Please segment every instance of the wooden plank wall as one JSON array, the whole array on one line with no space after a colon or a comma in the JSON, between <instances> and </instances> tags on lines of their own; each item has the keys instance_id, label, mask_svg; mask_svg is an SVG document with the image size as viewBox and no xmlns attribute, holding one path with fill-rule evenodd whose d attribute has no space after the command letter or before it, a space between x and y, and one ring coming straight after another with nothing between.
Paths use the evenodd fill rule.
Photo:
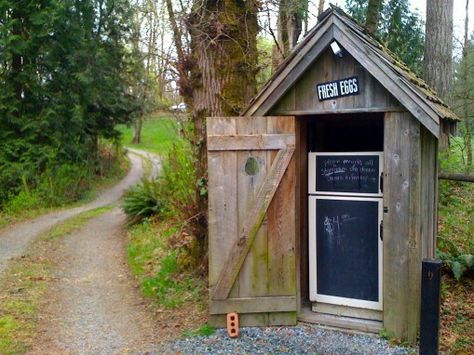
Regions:
<instances>
[{"instance_id":1,"label":"wooden plank wall","mask_svg":"<svg viewBox=\"0 0 474 355\"><path fill-rule=\"evenodd\" d=\"M393 112L385 114L384 145L384 207L388 207L388 212L384 214L384 269L383 273L384 291L384 307L383 324L385 329L393 336L415 342L419 323L422 244L421 223L422 216L421 201L422 182L421 177L421 158L422 154L419 122L408 112Z\"/></svg>"},{"instance_id":2,"label":"wooden plank wall","mask_svg":"<svg viewBox=\"0 0 474 355\"><path fill-rule=\"evenodd\" d=\"M437 176L437 152L438 140L425 128L421 126L421 206L422 210L421 214L422 254L422 258L434 258L435 254L437 227Z\"/></svg>"},{"instance_id":3,"label":"wooden plank wall","mask_svg":"<svg viewBox=\"0 0 474 355\"><path fill-rule=\"evenodd\" d=\"M296 224L297 228L296 243L297 274L298 306L298 314L302 313L302 306L310 308L311 304L309 301L309 266L308 233L308 156L307 128L308 121L299 116L296 121L296 142L298 143L296 147L296 166L297 172L296 191L297 195L296 206Z\"/></svg>"},{"instance_id":4,"label":"wooden plank wall","mask_svg":"<svg viewBox=\"0 0 474 355\"><path fill-rule=\"evenodd\" d=\"M296 311L274 312L255 312L260 302L270 304L272 295L278 301L285 300L283 296L296 296L296 286L295 236L296 232L295 217L295 157L293 156L286 173L270 205L265 219L246 258L230 294L229 299L217 302L211 300L211 307L218 313L220 308L223 312L234 304L240 304L240 325L245 326L296 324ZM216 285L219 275L226 262L226 258L239 233L243 226L246 214L276 155L278 150L221 150L208 152L209 169L219 173L209 173L209 283L211 290ZM241 118L213 118L208 120L208 132L213 135L226 134L237 135L295 133L295 121L293 117L243 117ZM258 160L259 173L253 176L247 175L244 170L246 161L251 155ZM210 316L210 324L220 327L225 326L225 315L215 314ZM243 305L248 302L247 311ZM260 309L266 308L260 303ZM242 299L246 302L237 302Z\"/></svg>"},{"instance_id":5,"label":"wooden plank wall","mask_svg":"<svg viewBox=\"0 0 474 355\"><path fill-rule=\"evenodd\" d=\"M401 106L398 102L384 87L347 53L341 58L335 56L332 52L328 47L308 70L305 74L280 100L270 111L274 115L283 114L299 115L310 114L335 113L362 112L381 112L397 110L401 110ZM316 89L316 84L347 78L354 76L358 76L360 84L360 94L331 100L319 101Z\"/></svg>"}]
</instances>

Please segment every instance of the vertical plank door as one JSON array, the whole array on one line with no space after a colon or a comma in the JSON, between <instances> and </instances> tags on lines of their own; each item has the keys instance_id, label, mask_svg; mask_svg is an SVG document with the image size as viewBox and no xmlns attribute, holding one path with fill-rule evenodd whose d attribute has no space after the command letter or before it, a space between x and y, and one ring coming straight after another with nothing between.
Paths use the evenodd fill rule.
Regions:
<instances>
[{"instance_id":1,"label":"vertical plank door","mask_svg":"<svg viewBox=\"0 0 474 355\"><path fill-rule=\"evenodd\" d=\"M224 326L226 313L239 312L241 326L287 325L296 324L295 204L295 118L288 116L276 117L215 117L207 119L209 182L209 252L210 322L215 326Z\"/></svg>"}]
</instances>

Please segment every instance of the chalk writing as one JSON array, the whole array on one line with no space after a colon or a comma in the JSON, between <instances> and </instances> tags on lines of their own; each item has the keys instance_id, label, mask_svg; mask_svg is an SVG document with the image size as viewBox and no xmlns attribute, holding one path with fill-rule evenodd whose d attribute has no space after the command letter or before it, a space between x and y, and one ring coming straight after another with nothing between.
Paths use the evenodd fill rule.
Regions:
<instances>
[{"instance_id":1,"label":"chalk writing","mask_svg":"<svg viewBox=\"0 0 474 355\"><path fill-rule=\"evenodd\" d=\"M346 213L340 215L330 216L324 215L324 226L325 232L328 238L332 239L336 239L339 244L340 239L343 235L344 228L344 224L354 222L359 218Z\"/></svg>"},{"instance_id":2,"label":"chalk writing","mask_svg":"<svg viewBox=\"0 0 474 355\"><path fill-rule=\"evenodd\" d=\"M317 273L316 278L318 294L335 296L374 301L379 299L378 291L379 281L378 270L379 255L378 251L379 243L379 202L372 199L355 201L347 199L316 197L316 222L315 228L316 238L316 265Z\"/></svg>"},{"instance_id":3,"label":"chalk writing","mask_svg":"<svg viewBox=\"0 0 474 355\"><path fill-rule=\"evenodd\" d=\"M364 192L377 193L379 181L379 157L374 155L358 156L344 156L317 156L317 170L316 179L318 191L353 192Z\"/></svg>"}]
</instances>

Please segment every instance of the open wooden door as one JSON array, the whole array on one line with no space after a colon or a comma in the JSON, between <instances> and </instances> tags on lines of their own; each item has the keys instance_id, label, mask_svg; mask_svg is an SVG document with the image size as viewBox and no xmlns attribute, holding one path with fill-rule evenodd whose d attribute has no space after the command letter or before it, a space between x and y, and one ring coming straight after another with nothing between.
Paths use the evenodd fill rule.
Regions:
<instances>
[{"instance_id":1,"label":"open wooden door","mask_svg":"<svg viewBox=\"0 0 474 355\"><path fill-rule=\"evenodd\" d=\"M226 313L235 312L240 313L240 324L244 326L289 325L296 323L296 310L295 209L295 117L241 117L207 118L208 143L209 185L209 251L210 321L214 326L224 326Z\"/></svg>"}]
</instances>

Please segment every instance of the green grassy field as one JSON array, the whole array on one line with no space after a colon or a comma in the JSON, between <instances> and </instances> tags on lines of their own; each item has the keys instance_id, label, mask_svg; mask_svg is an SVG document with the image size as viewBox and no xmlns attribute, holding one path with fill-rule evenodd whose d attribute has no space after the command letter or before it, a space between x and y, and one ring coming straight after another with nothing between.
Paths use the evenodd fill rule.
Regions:
<instances>
[{"instance_id":1,"label":"green grassy field","mask_svg":"<svg viewBox=\"0 0 474 355\"><path fill-rule=\"evenodd\" d=\"M153 114L145 118L142 130L142 139L140 144L132 144L133 130L132 126L119 125L117 128L122 134L122 145L140 149L161 155L166 154L172 145L178 139L179 124L171 115L161 114Z\"/></svg>"}]
</instances>

